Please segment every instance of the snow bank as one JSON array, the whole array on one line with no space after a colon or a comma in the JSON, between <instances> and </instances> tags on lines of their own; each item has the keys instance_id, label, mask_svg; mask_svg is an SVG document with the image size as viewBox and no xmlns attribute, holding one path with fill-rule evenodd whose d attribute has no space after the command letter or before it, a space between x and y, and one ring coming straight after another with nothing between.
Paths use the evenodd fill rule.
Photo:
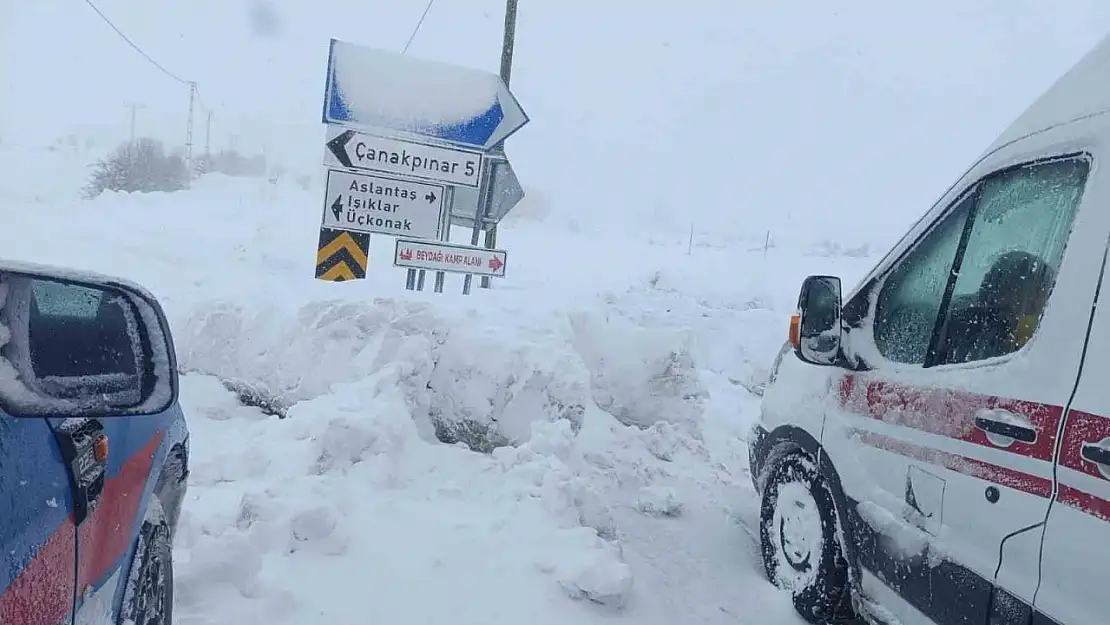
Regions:
<instances>
[{"instance_id":1,"label":"snow bank","mask_svg":"<svg viewBox=\"0 0 1110 625\"><path fill-rule=\"evenodd\" d=\"M487 452L495 445L523 443L529 439L534 422L567 421L574 430L580 429L586 406L595 404L626 424L647 428L660 421L676 424L692 436L700 436L700 419L709 393L701 383L687 333L611 322L596 314L578 313L567 316L564 323L537 334L533 328L505 328L505 318L487 322L444 314L427 303L381 297L370 303L337 300L310 303L290 314L275 308L255 307L254 311L224 302L203 306L177 329L180 368L218 376L246 396L262 400L279 411L328 393L338 383L352 382L395 365L400 367L399 383L408 409L425 433L434 430L439 440L464 443Z\"/></svg>"},{"instance_id":2,"label":"snow bank","mask_svg":"<svg viewBox=\"0 0 1110 625\"><path fill-rule=\"evenodd\" d=\"M408 410L426 435L434 430L440 440L463 442L487 452L495 444L518 444L529 439L533 422L567 420L576 430L581 424L589 387L588 377L572 350L557 351L558 341L538 344L504 339L503 328L469 324L439 313L427 303L381 298L369 304L339 300L309 303L288 316L277 309L260 309L250 313L241 306L220 303L202 308L178 329L181 369L213 374L283 410L299 402L326 395L337 384L352 382L394 366L400 367L398 382Z\"/></svg>"},{"instance_id":3,"label":"snow bank","mask_svg":"<svg viewBox=\"0 0 1110 625\"><path fill-rule=\"evenodd\" d=\"M571 317L575 347L582 356L591 372L591 385L596 403L623 423L647 427L661 421L678 424L692 435L700 435L700 417L708 395L699 377L698 368L691 353L689 332L657 330L613 322L583 313Z\"/></svg>"},{"instance_id":4,"label":"snow bank","mask_svg":"<svg viewBox=\"0 0 1110 625\"><path fill-rule=\"evenodd\" d=\"M182 613L202 613L228 595L239 595L234 604L253 612L248 622L307 623L325 615L331 623L397 622L480 623L500 601L529 606L538 624L576 618L574 603L559 604L559 598L578 598L619 609L634 587L608 511L580 474L584 462L568 422L536 425L528 444L486 455L423 441L409 413L402 389L403 366L393 365L354 384L337 384L330 394L294 406L289 420L276 422L240 405L213 378L186 376L184 388L195 439L190 493L206 504L185 506L178 538L178 602ZM220 622L244 622L245 614L221 614ZM352 596L373 597L369 602L350 601ZM304 588L305 580L318 580L312 588ZM424 622L413 614L435 617Z\"/></svg>"},{"instance_id":5,"label":"snow bank","mask_svg":"<svg viewBox=\"0 0 1110 625\"><path fill-rule=\"evenodd\" d=\"M816 271L838 273L849 282L873 261L849 257L807 257L792 248L698 247L641 232L574 232L558 219L505 224L499 239L513 254L513 277L463 298L452 275L443 294L403 292L403 272L382 265L383 244L372 243L369 279L336 285L311 280L319 214L317 190L207 176L191 191L177 194L107 195L94 201L52 204L51 211L11 211L8 223L22 235L7 242L8 257L50 262L133 278L157 293L170 318L184 375L182 400L193 432L193 470L178 548L178 619L186 625L402 622L419 623L611 622L614 611L645 625L691 622L725 625L759 612L761 624L790 619L789 598L768 592L749 538L733 521L753 512L744 436L759 407L753 394L779 347L800 279ZM242 404L237 394L287 417L283 420ZM59 219L68 225L67 246L56 246Z\"/></svg>"},{"instance_id":6,"label":"snow bank","mask_svg":"<svg viewBox=\"0 0 1110 625\"><path fill-rule=\"evenodd\" d=\"M645 429L625 426L594 406L587 406L579 429L566 420L533 423L527 442L482 454L426 440L410 415L405 364L393 363L354 382L334 384L329 393L297 403L282 421L243 405L212 376L184 376L181 396L191 420L194 462L175 552L178 570L177 617L184 623L311 624L409 623L508 624L604 623L617 611L648 625L662 625L683 618L706 623L732 623L737 615L757 608L780 618L789 614L789 597L772 592L758 576L742 532L729 521L730 510L747 492L737 423L706 422L709 444L664 421Z\"/></svg>"}]
</instances>

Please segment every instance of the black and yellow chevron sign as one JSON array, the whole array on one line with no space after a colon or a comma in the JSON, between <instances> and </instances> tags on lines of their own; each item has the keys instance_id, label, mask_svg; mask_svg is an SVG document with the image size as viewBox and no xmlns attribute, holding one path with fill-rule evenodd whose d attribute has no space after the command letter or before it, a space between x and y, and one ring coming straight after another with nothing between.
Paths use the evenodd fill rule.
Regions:
<instances>
[{"instance_id":1,"label":"black and yellow chevron sign","mask_svg":"<svg viewBox=\"0 0 1110 625\"><path fill-rule=\"evenodd\" d=\"M366 278L370 238L368 233L353 232L321 227L318 248L315 278L323 280L336 282Z\"/></svg>"}]
</instances>

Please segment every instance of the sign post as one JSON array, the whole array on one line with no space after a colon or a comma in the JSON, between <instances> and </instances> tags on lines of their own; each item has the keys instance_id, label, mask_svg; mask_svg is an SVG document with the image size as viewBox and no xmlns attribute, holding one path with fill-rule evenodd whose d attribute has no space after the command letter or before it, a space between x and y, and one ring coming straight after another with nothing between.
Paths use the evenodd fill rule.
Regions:
<instances>
[{"instance_id":1,"label":"sign post","mask_svg":"<svg viewBox=\"0 0 1110 625\"><path fill-rule=\"evenodd\" d=\"M451 216L449 211L444 211L444 222L443 235L440 240L446 243L450 241L451 227ZM445 270L436 271L434 290L435 293L442 293L445 279ZM448 207L454 200L455 188L449 188L446 200Z\"/></svg>"},{"instance_id":2,"label":"sign post","mask_svg":"<svg viewBox=\"0 0 1110 625\"><path fill-rule=\"evenodd\" d=\"M484 172L485 176L480 187L476 215L472 229L472 234L470 244L472 246L477 246L483 225L487 218L490 198L490 183L489 168L486 168ZM473 274L467 273L464 278L462 294L466 295L470 294Z\"/></svg>"},{"instance_id":3,"label":"sign post","mask_svg":"<svg viewBox=\"0 0 1110 625\"><path fill-rule=\"evenodd\" d=\"M501 64L500 69L500 77L508 89L510 83L515 45L515 33L517 14L518 0L506 0L506 6ZM495 223L487 228L484 243L487 248L495 248L497 244L497 224ZM482 277L480 288L490 288L490 282L488 277ZM503 142L493 149L503 154L504 150Z\"/></svg>"},{"instance_id":4,"label":"sign post","mask_svg":"<svg viewBox=\"0 0 1110 625\"><path fill-rule=\"evenodd\" d=\"M406 268L406 290L424 290L427 270L436 271L434 291L442 294L446 272L465 273L463 293L469 293L473 275L479 275L486 286L490 277L504 277L505 251L495 249L497 223L522 199L523 190L504 154L503 141L530 121L508 87L515 24L516 0L508 0L505 37L500 74L405 56L336 40L330 42L322 121L327 125L323 158L327 179L317 263L318 279L345 280L366 278L371 235L396 236L395 266ZM451 227L455 218L472 228L471 246L450 245ZM486 248L477 247L482 230L487 231Z\"/></svg>"}]
</instances>

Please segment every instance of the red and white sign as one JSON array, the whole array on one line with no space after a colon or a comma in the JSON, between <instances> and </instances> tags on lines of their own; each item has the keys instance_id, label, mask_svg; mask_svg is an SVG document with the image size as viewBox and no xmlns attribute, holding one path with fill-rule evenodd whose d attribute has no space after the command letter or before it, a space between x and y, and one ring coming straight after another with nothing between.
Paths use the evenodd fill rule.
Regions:
<instances>
[{"instance_id":1,"label":"red and white sign","mask_svg":"<svg viewBox=\"0 0 1110 625\"><path fill-rule=\"evenodd\" d=\"M396 241L394 265L400 267L499 277L504 277L507 253L503 250L496 250L423 240L411 240L398 238Z\"/></svg>"}]
</instances>

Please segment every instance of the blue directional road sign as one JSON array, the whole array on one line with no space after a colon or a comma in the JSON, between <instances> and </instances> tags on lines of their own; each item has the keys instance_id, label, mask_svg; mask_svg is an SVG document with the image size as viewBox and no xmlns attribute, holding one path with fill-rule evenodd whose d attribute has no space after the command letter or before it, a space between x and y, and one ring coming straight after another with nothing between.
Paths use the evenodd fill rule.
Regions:
<instances>
[{"instance_id":1,"label":"blue directional road sign","mask_svg":"<svg viewBox=\"0 0 1110 625\"><path fill-rule=\"evenodd\" d=\"M323 114L323 123L410 134L417 137L488 150L524 126L530 120L519 103L498 75L474 69L420 59L331 39Z\"/></svg>"}]
</instances>

